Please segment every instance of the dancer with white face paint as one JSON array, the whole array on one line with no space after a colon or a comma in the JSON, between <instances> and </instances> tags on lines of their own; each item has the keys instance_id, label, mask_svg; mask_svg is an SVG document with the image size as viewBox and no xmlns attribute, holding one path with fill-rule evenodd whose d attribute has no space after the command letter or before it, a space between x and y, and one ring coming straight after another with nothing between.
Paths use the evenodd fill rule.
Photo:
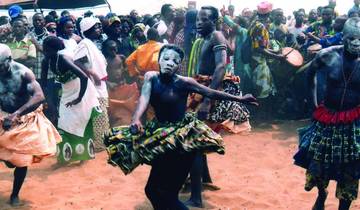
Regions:
<instances>
[{"instance_id":1,"label":"dancer with white face paint","mask_svg":"<svg viewBox=\"0 0 360 210\"><path fill-rule=\"evenodd\" d=\"M195 92L215 100L232 100L257 105L256 99L251 95L245 95L244 97L234 96L221 91L211 89L196 82L194 79L177 75L176 73L183 58L184 54L181 49L173 45L164 45L161 49L159 55L159 60L160 72L156 72L152 71L145 74L145 78L140 98L130 126L113 128L106 136L104 142L106 144L109 155L109 163L119 166L126 175L136 168L139 164L146 163L151 165L152 167L145 191L155 210L172 209L170 210L188 209L178 198L178 193L182 186L188 174L194 160L196 152L216 152L220 154L224 154L224 146L221 136L214 132L204 123L196 118L194 113L186 113L187 98L190 93ZM141 123L141 117L145 112L150 103L155 111L156 117L155 121L147 122L145 126Z\"/></svg>"},{"instance_id":2,"label":"dancer with white face paint","mask_svg":"<svg viewBox=\"0 0 360 210\"><path fill-rule=\"evenodd\" d=\"M309 191L314 187L318 187L318 196L313 209L324 209L324 204L328 194L326 189L331 179L337 181L336 196L339 200L339 210L349 210L351 202L357 198L360 175L360 62L360 18L355 18L351 18L346 22L343 30L344 38L344 46L334 46L320 51L312 62L309 71L309 83L310 81L315 106L317 107L313 115L314 119L313 123L309 126L300 130L299 150L294 157L296 165L307 168L305 190ZM318 101L317 92L315 89L316 85L314 81L315 75L317 71L321 71L325 74L324 101Z\"/></svg>"},{"instance_id":3,"label":"dancer with white face paint","mask_svg":"<svg viewBox=\"0 0 360 210\"><path fill-rule=\"evenodd\" d=\"M174 74L178 68L181 62L181 59L179 53L175 52L177 51L165 49L159 60L160 70L161 74L169 76Z\"/></svg>"}]
</instances>

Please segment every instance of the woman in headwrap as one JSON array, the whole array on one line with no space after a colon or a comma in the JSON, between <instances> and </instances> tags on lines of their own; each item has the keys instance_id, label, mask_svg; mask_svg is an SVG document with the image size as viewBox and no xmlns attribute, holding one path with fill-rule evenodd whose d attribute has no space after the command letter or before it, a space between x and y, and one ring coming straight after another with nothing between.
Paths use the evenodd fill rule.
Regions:
<instances>
[{"instance_id":1,"label":"woman in headwrap","mask_svg":"<svg viewBox=\"0 0 360 210\"><path fill-rule=\"evenodd\" d=\"M146 43L147 41L147 39L145 35L145 25L141 23L137 23L131 31L130 36L130 43L133 48L133 49L137 49L138 47L139 46Z\"/></svg>"},{"instance_id":2,"label":"woman in headwrap","mask_svg":"<svg viewBox=\"0 0 360 210\"><path fill-rule=\"evenodd\" d=\"M94 118L100 114L96 109L99 105L99 101L96 97L97 93L96 89L85 73L71 61L68 57L63 54L65 47L62 41L58 37L50 36L44 40L43 45L45 60L48 64L48 69L43 69L47 71L50 70L55 74L56 81L62 84L62 94L60 102L58 129L64 142L58 145L58 163L67 163L73 161L89 160L95 157L94 148L94 135L93 126Z\"/></svg>"},{"instance_id":3,"label":"woman in headwrap","mask_svg":"<svg viewBox=\"0 0 360 210\"><path fill-rule=\"evenodd\" d=\"M66 51L73 54L77 46L77 42L78 44L81 40L81 37L75 34L74 35L75 24L74 20L70 17L72 16L65 16L60 18L59 23L57 29L57 35L64 43Z\"/></svg>"}]
</instances>

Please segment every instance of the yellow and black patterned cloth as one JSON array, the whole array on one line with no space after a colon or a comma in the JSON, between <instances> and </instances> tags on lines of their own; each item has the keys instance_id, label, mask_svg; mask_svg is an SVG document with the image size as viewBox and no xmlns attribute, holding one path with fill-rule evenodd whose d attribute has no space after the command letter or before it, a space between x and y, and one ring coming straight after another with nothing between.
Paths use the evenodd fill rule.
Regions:
<instances>
[{"instance_id":1,"label":"yellow and black patterned cloth","mask_svg":"<svg viewBox=\"0 0 360 210\"><path fill-rule=\"evenodd\" d=\"M221 136L215 132L204 123L196 118L194 113L187 113L182 121L175 123L160 123L155 120L148 122L144 127L144 132L136 135L131 134L129 126L123 126L112 128L104 137L104 143L107 147L108 154L109 156L108 163L114 166L119 166L124 173L127 174L131 173L137 166L144 163L149 164L160 155L173 151L182 152L186 152L201 151L207 153L215 152L223 155L225 151L223 141Z\"/></svg>"},{"instance_id":2,"label":"yellow and black patterned cloth","mask_svg":"<svg viewBox=\"0 0 360 210\"><path fill-rule=\"evenodd\" d=\"M295 164L306 169L307 174L306 179L305 190L309 191L314 187L327 188L330 179L337 181L337 185L336 194L337 198L347 200L354 200L357 198L360 175L360 109L357 107L353 109L344 111L333 111L327 108L321 104L314 113L314 120L309 126L299 129L299 151L294 155Z\"/></svg>"}]
</instances>

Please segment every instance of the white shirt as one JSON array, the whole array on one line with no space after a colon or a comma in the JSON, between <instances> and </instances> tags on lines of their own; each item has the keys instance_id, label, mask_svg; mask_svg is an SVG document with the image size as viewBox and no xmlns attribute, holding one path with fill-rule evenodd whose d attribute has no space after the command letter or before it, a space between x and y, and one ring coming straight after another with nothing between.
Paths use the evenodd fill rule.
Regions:
<instances>
[{"instance_id":1,"label":"white shirt","mask_svg":"<svg viewBox=\"0 0 360 210\"><path fill-rule=\"evenodd\" d=\"M108 77L106 69L107 67L107 63L105 58L102 53L90 39L84 38L78 45L75 51L74 60L76 60L82 58L86 56L87 57L89 61L89 65L99 76L102 81L100 86L95 86L98 92L100 98L108 98L108 94L106 85L107 75Z\"/></svg>"},{"instance_id":2,"label":"white shirt","mask_svg":"<svg viewBox=\"0 0 360 210\"><path fill-rule=\"evenodd\" d=\"M78 45L76 41L75 40L71 38L69 39L65 39L61 37L59 37L63 42L65 46L64 52L65 50L67 55L73 55L70 57L73 57L76 49Z\"/></svg>"}]
</instances>

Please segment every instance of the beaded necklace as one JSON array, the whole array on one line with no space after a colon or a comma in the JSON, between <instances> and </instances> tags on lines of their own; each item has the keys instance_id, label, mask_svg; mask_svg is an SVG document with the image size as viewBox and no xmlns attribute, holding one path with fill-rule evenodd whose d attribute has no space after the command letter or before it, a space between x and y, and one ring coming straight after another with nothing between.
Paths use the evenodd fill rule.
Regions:
<instances>
[{"instance_id":1,"label":"beaded necklace","mask_svg":"<svg viewBox=\"0 0 360 210\"><path fill-rule=\"evenodd\" d=\"M354 69L353 69L348 77L349 78L346 78L344 68L345 63L344 61L344 57L342 59L342 73L344 84L344 90L342 95L341 100L340 108L342 109L344 104L345 96L349 83L351 83L351 80L355 72L357 72L359 65L359 60L358 62L359 56L359 54L355 60L357 62ZM346 55L342 55L344 56Z\"/></svg>"}]
</instances>

